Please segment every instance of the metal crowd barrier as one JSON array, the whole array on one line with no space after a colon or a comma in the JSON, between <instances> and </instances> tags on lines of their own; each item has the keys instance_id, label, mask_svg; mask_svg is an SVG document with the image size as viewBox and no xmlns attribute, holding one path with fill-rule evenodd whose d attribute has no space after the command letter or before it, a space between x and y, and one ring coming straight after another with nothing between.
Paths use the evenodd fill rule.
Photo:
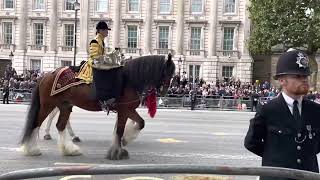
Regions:
<instances>
[{"instance_id":1,"label":"metal crowd barrier","mask_svg":"<svg viewBox=\"0 0 320 180\"><path fill-rule=\"evenodd\" d=\"M247 109L251 109L252 104L251 99L252 98L235 98L231 96L226 96L222 97L218 96L208 96L204 97L200 96L197 96L196 101L196 107L199 108L210 108L231 109L237 109L241 108L239 107L240 105L242 110L243 108ZM175 96L158 97L158 101L159 107L179 108L180 107L190 107L191 105L191 100L189 96L185 95L186 96L173 97Z\"/></svg>"},{"instance_id":2,"label":"metal crowd barrier","mask_svg":"<svg viewBox=\"0 0 320 180\"><path fill-rule=\"evenodd\" d=\"M21 170L15 171L0 175L0 180L26 179L46 177L60 176L73 175L105 175L122 174L120 175L129 174L197 174L208 174L231 175L261 176L266 176L282 178L300 179L307 180L320 180L320 174L307 171L297 170L293 169L270 167L239 167L219 166L197 165L172 164L168 165L162 164L150 164L148 165L93 165L71 166L49 167L42 168Z\"/></svg>"},{"instance_id":3,"label":"metal crowd barrier","mask_svg":"<svg viewBox=\"0 0 320 180\"><path fill-rule=\"evenodd\" d=\"M12 103L27 103L31 101L32 90L28 89L10 89L9 92L9 101ZM0 88L0 99L2 102L3 98L3 88Z\"/></svg>"}]
</instances>

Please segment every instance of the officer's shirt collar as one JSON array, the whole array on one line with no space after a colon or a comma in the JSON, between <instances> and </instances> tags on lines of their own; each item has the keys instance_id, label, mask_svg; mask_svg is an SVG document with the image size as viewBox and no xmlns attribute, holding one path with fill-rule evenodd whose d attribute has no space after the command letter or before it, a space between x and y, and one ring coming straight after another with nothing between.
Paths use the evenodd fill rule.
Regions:
<instances>
[{"instance_id":1,"label":"officer's shirt collar","mask_svg":"<svg viewBox=\"0 0 320 180\"><path fill-rule=\"evenodd\" d=\"M288 107L291 113L293 113L293 103L295 99L294 99L289 96L284 92L282 92L282 95L284 99L285 100ZM302 104L302 101L303 97L301 96L298 100L297 98L298 104L298 108L301 115Z\"/></svg>"}]
</instances>

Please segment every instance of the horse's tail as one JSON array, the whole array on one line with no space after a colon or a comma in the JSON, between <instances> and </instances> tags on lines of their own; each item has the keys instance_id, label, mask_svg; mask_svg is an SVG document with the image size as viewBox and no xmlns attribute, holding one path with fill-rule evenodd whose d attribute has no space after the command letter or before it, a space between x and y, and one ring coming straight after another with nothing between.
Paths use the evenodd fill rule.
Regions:
<instances>
[{"instance_id":1,"label":"horse's tail","mask_svg":"<svg viewBox=\"0 0 320 180\"><path fill-rule=\"evenodd\" d=\"M32 94L32 98L30 106L29 106L27 118L25 124L24 130L22 136L22 138L20 143L22 144L28 141L29 141L30 138L34 129L37 127L38 113L39 115L40 106L40 102L39 87L40 81L39 81L34 89Z\"/></svg>"}]
</instances>

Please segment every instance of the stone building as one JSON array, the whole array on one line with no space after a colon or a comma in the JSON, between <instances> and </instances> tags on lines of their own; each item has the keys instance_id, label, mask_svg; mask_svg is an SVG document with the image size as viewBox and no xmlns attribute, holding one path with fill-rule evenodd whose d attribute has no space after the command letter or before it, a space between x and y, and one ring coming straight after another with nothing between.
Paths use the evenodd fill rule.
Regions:
<instances>
[{"instance_id":1,"label":"stone building","mask_svg":"<svg viewBox=\"0 0 320 180\"><path fill-rule=\"evenodd\" d=\"M61 66L72 65L74 56L74 45L76 41L76 65L88 58L88 44L95 35L95 25L100 20L105 20L112 29L106 42L108 49L120 47L125 55L135 57L151 54L166 54L170 51L174 56L174 60L177 65L177 73L186 71L190 81L194 80L193 76L209 81L214 81L218 78L228 77L232 76L243 81L251 82L253 62L246 47L246 42L250 32L250 23L247 9L249 0L79 0L80 10L75 10L73 0L1 0L0 5L0 64L8 63L9 55L12 50L14 55L12 62L18 73L22 73L27 70L39 69L46 72ZM75 29L77 30L75 40Z\"/></svg>"}]
</instances>

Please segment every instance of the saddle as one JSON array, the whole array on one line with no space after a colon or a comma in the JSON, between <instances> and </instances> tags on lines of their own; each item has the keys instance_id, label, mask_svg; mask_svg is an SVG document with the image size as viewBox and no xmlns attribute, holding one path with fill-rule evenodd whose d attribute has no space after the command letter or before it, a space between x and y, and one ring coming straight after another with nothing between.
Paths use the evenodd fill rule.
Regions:
<instances>
[{"instance_id":1,"label":"saddle","mask_svg":"<svg viewBox=\"0 0 320 180\"><path fill-rule=\"evenodd\" d=\"M66 67L60 68L56 70L57 72L58 71L57 75L55 77L52 87L51 91L50 96L53 96L70 88L87 82L83 81L85 80L81 80L77 78L76 77L78 72L74 70L78 69L77 68L77 66L69 67L68 66ZM56 72L55 71L53 72L52 73Z\"/></svg>"}]
</instances>

